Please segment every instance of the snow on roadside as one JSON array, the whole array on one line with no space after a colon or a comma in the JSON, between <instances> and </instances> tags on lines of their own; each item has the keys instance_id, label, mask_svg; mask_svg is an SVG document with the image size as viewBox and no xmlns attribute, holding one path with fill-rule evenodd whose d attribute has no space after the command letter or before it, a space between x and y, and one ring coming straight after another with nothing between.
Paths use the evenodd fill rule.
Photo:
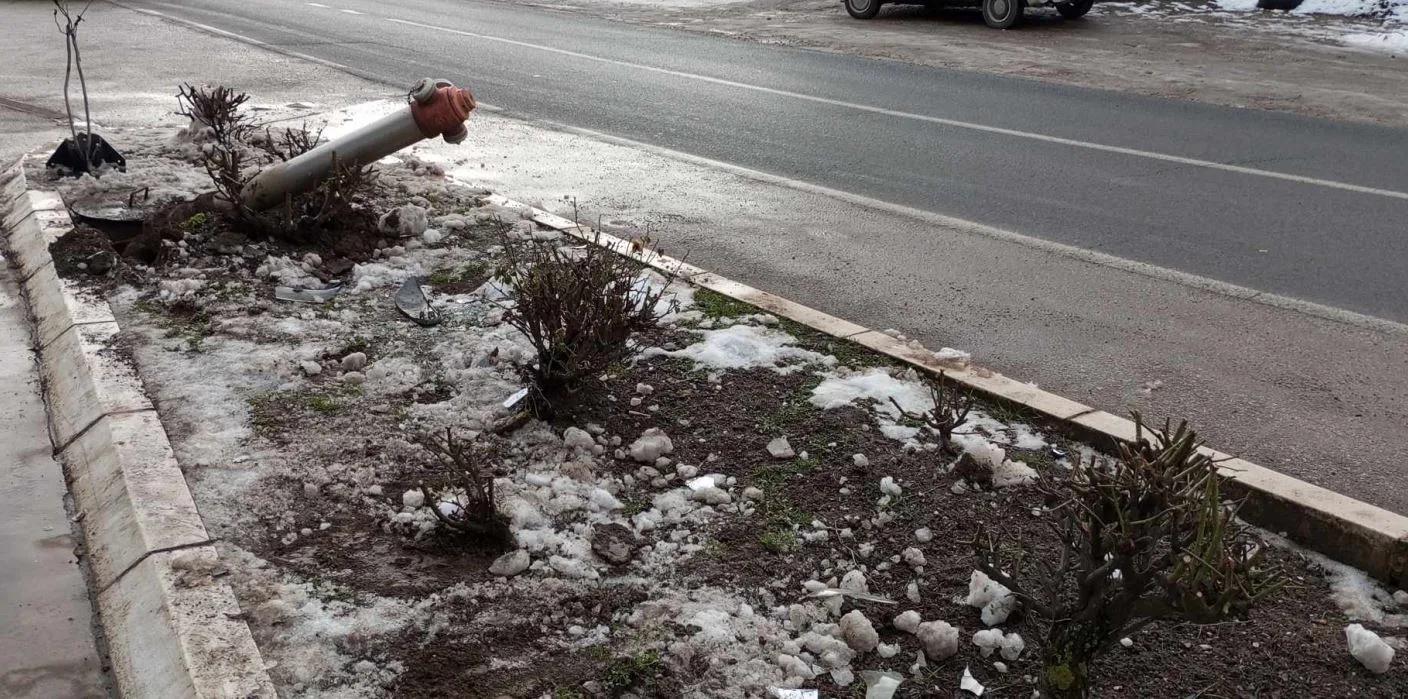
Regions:
<instances>
[{"instance_id":1,"label":"snow on roadside","mask_svg":"<svg viewBox=\"0 0 1408 699\"><path fill-rule=\"evenodd\" d=\"M1210 3L1158 2L1118 2L1096 3L1091 14L1136 16L1154 21L1216 23L1244 31L1295 35L1322 42L1329 42L1398 56L1408 51L1408 0L1307 0L1292 11L1271 11L1257 8L1257 0L1216 0Z\"/></svg>"}]
</instances>

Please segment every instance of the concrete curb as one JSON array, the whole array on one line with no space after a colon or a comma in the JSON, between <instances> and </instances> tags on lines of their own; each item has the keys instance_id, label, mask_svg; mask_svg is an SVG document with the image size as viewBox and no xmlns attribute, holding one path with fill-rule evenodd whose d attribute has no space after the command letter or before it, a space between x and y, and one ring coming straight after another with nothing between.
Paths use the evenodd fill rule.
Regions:
<instances>
[{"instance_id":1,"label":"concrete curb","mask_svg":"<svg viewBox=\"0 0 1408 699\"><path fill-rule=\"evenodd\" d=\"M221 578L223 570L156 412L133 368L108 347L119 331L108 304L57 277L48 245L74 226L57 194L27 191L22 160L0 171L0 213L4 213L5 244L16 267L36 326L41 374L53 445L62 462L84 533L92 575L90 582L108 645L110 662L119 692L126 697L274 698L276 693L231 588Z\"/></svg>"},{"instance_id":2,"label":"concrete curb","mask_svg":"<svg viewBox=\"0 0 1408 699\"><path fill-rule=\"evenodd\" d=\"M908 343L663 255L647 259L632 252L630 242L501 196L490 195L489 203L522 211L536 223L606 247L705 288L833 336L856 343L934 376L941 372L953 383L1006 403L1031 409L1063 423L1095 444L1110 446L1134 439L1133 421L1104 412L980 367L946 362L916 343ZM1254 524L1288 536L1293 540L1331 558L1363 570L1382 581L1401 587L1408 586L1408 518L1206 447L1202 450L1218 459L1234 493L1247 497L1241 517Z\"/></svg>"}]
</instances>

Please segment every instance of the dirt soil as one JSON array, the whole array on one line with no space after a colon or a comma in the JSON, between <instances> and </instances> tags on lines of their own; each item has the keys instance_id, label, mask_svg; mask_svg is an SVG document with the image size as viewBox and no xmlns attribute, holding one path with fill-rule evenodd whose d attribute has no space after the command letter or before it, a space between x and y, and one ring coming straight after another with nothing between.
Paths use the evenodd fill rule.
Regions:
<instances>
[{"instance_id":1,"label":"dirt soil","mask_svg":"<svg viewBox=\"0 0 1408 699\"><path fill-rule=\"evenodd\" d=\"M714 34L756 42L793 46L977 72L993 73L1093 88L1401 127L1408 126L1408 75L1404 57L1349 48L1334 43L1338 33L1385 31L1370 20L1301 17L1275 13L1214 13L1211 3L1097 3L1086 19L1065 21L1052 10L1029 10L1026 23L1018 30L996 31L985 27L976 9L928 9L916 6L886 6L877 18L862 22L849 17L838 0L762 0L691 7L593 0L505 1L641 24Z\"/></svg>"},{"instance_id":2,"label":"dirt soil","mask_svg":"<svg viewBox=\"0 0 1408 699\"><path fill-rule=\"evenodd\" d=\"M1017 616L1003 626L1027 636L1028 650L1002 671L971 642L980 614L962 603L975 563L969 542L983 523L1036 550L1052 550L1041 496L1031 487L975 488L939 449L886 437L873 406L858 403L824 410L809 400L824 378L878 367L911 381L885 358L701 290L675 319L635 337L638 347L673 351L695 346L710 330L736 326L790 335L784 346L812 351L802 366L701 371L689 359L653 354L613 366L550 424L530 422L501 438L490 468L527 568L505 576L489 572L503 551L445 536L426 509L451 503L414 502L430 465L417 436L454 430L467 439L493 431L516 384L523 340L506 326L492 286L478 286L500 260L505 236L552 236L448 183L435 170L413 164L388 167L376 211L418 200L445 236L385 240L349 273L347 289L327 305L271 301L274 284L327 272L327 260L282 241L230 243L226 229L188 222L154 268L133 263L133 285L111 291L123 338L152 397L281 697L744 697L764 693L742 679L776 676L779 650L805 630L834 621L802 585L864 570L870 592L899 603L850 602L900 654L857 653L851 670L889 669L907 674L897 697L950 697L965 666L997 698L1028 699L1039 667L1035 633ZM1342 628L1350 620L1332 598L1326 569L1294 550L1270 549L1269 558L1289 573L1293 585L1241 618L1210 626L1158 623L1104 657L1098 668L1101 697L1408 697L1408 665L1398 661L1386 675L1374 676L1349 657ZM982 403L970 430L994 445L1039 436L1041 447L1008 449L1009 456L1058 475L1063 456L1085 448L1028 414ZM906 609L961 627L959 653L908 673L921 644L890 621ZM393 308L394 274L421 276L446 320L433 328L414 325ZM628 454L629 445L651 427L671 435L674 451L649 465ZM1407 611L1384 599L1366 627L1394 636ZM723 499L706 505L685 484L696 473L718 475ZM805 683L827 697L862 695L863 682L844 687L824 671ZM81 231L66 260L88 259L101 245ZM773 459L765 445L786 435L797 456ZM880 480L889 475L904 493L880 505ZM616 560L600 548L610 531L627 552ZM909 546L924 553L922 565L901 561ZM730 625L722 637L710 629L720 617Z\"/></svg>"}]
</instances>

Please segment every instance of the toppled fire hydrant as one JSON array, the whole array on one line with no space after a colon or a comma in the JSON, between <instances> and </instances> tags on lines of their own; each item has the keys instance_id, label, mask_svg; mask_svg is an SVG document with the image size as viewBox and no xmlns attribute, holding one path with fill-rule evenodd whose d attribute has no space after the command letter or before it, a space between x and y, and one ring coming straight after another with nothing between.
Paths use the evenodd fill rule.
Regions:
<instances>
[{"instance_id":1,"label":"toppled fire hydrant","mask_svg":"<svg viewBox=\"0 0 1408 699\"><path fill-rule=\"evenodd\" d=\"M447 143L458 144L469 135L465 123L476 104L468 90L456 87L448 81L426 78L419 81L409 93L408 108L389 115L333 141L323 144L300 156L265 169L246 185L243 191L245 204L258 212L283 203L287 195L308 190L327 177L335 162L369 164L422 140L442 136Z\"/></svg>"}]
</instances>

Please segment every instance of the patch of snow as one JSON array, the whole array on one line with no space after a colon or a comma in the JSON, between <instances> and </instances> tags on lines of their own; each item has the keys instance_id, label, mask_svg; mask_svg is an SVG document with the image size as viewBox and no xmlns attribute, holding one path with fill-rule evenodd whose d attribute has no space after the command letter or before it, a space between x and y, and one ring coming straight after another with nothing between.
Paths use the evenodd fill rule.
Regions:
<instances>
[{"instance_id":1,"label":"patch of snow","mask_svg":"<svg viewBox=\"0 0 1408 699\"><path fill-rule=\"evenodd\" d=\"M629 452L632 459L641 463L653 463L659 458L665 455L674 453L674 446L672 441L664 431L659 428L649 428L637 440L630 445Z\"/></svg>"},{"instance_id":2,"label":"patch of snow","mask_svg":"<svg viewBox=\"0 0 1408 699\"><path fill-rule=\"evenodd\" d=\"M921 615L916 611L912 610L907 610L894 618L892 622L893 626L897 629L911 634L916 632L922 620Z\"/></svg>"},{"instance_id":3,"label":"patch of snow","mask_svg":"<svg viewBox=\"0 0 1408 699\"><path fill-rule=\"evenodd\" d=\"M860 610L852 610L842 617L839 623L842 638L850 648L860 653L870 652L875 649L879 641L878 633L870 622Z\"/></svg>"},{"instance_id":4,"label":"patch of snow","mask_svg":"<svg viewBox=\"0 0 1408 699\"><path fill-rule=\"evenodd\" d=\"M990 579L986 574L975 570L970 577L969 592L963 603L981 610L981 620L989 627L1002 624L1015 609L1018 603L1017 599L1008 588Z\"/></svg>"},{"instance_id":5,"label":"patch of snow","mask_svg":"<svg viewBox=\"0 0 1408 699\"><path fill-rule=\"evenodd\" d=\"M915 631L915 636L923 644L925 656L937 660L944 660L958 653L959 647L959 630L944 621L922 622Z\"/></svg>"},{"instance_id":6,"label":"patch of snow","mask_svg":"<svg viewBox=\"0 0 1408 699\"><path fill-rule=\"evenodd\" d=\"M795 346L795 338L779 330L748 325L735 325L722 329L705 331L702 340L680 350L670 351L659 348L651 348L642 353L643 357L664 356L693 360L696 369L735 370L766 368L781 374L794 373L809 364L834 367L835 359Z\"/></svg>"},{"instance_id":7,"label":"patch of snow","mask_svg":"<svg viewBox=\"0 0 1408 699\"><path fill-rule=\"evenodd\" d=\"M1348 625L1345 629L1345 634L1350 654L1370 671L1376 674L1383 674L1388 671L1396 651L1375 633L1364 628L1361 624L1356 623Z\"/></svg>"}]
</instances>

